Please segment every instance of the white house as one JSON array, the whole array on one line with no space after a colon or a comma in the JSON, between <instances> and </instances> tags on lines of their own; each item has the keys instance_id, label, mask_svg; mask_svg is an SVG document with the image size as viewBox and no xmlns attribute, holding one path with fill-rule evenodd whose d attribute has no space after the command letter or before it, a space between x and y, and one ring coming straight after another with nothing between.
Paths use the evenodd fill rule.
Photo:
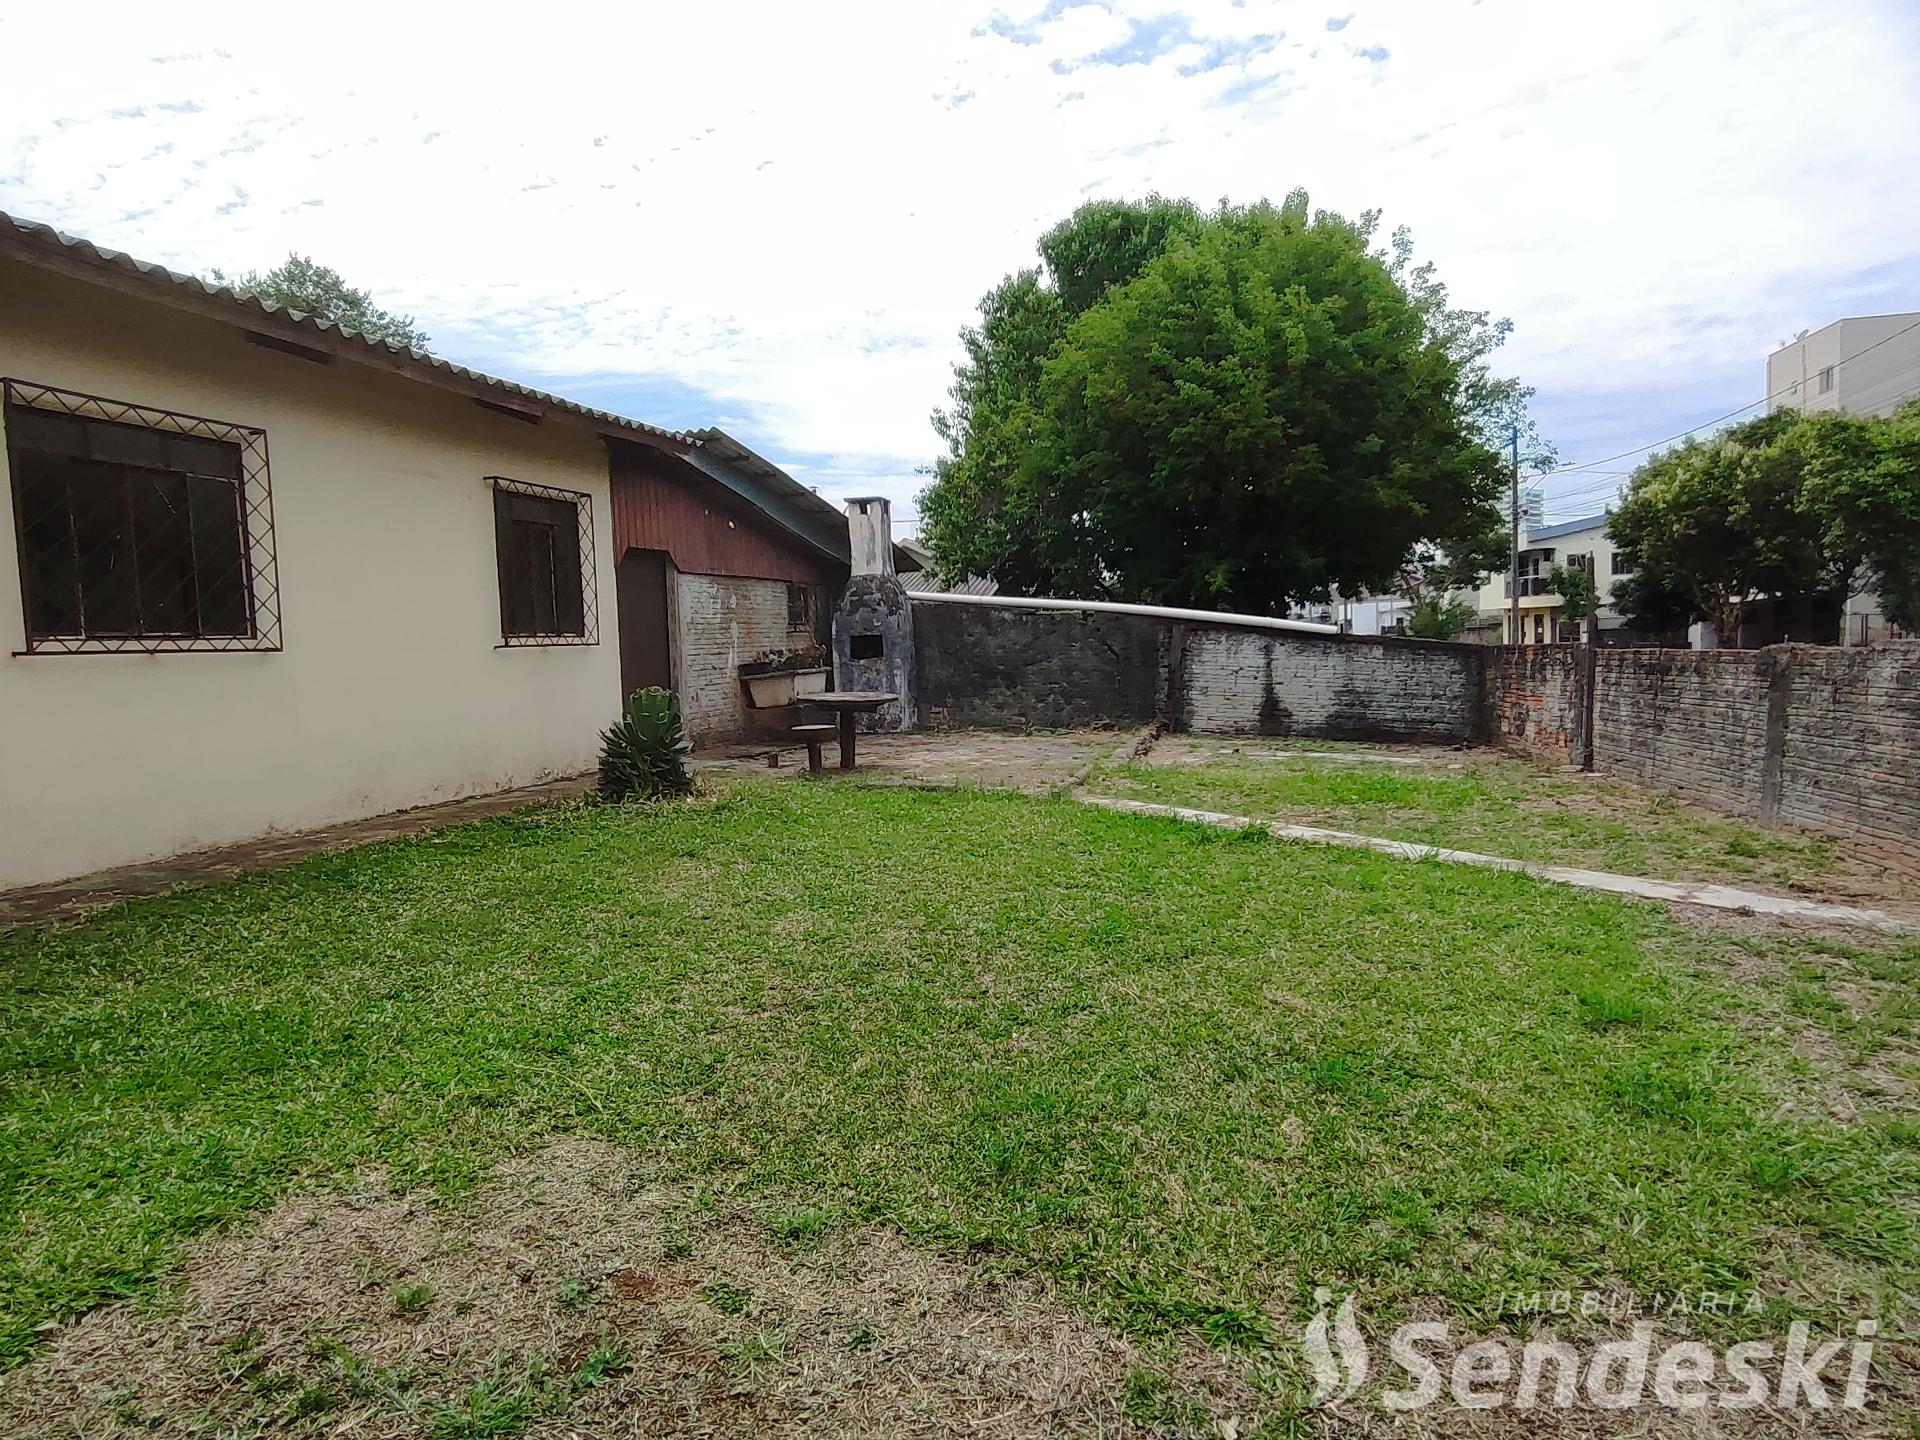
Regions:
<instances>
[{"instance_id":1,"label":"white house","mask_svg":"<svg viewBox=\"0 0 1920 1440\"><path fill-rule=\"evenodd\" d=\"M837 509L719 432L677 435L384 344L0 215L0 414L13 536L0 550L0 704L8 738L0 762L0 891L278 831L318 826L584 771L631 684L680 687L704 739L741 727L739 664L769 650L810 645L847 570L847 528Z\"/></svg>"},{"instance_id":2,"label":"white house","mask_svg":"<svg viewBox=\"0 0 1920 1440\"><path fill-rule=\"evenodd\" d=\"M1596 611L1601 630L1619 629L1626 622L1609 602L1615 582L1633 571L1632 557L1613 544L1606 534L1606 513L1552 525L1529 525L1524 532L1519 557L1519 634L1511 634L1510 599L1514 589L1505 571L1490 576L1472 597L1478 617L1473 636L1491 643L1543 643L1573 638L1562 597L1547 588L1549 575L1556 566L1579 568L1590 555L1593 559L1600 602Z\"/></svg>"}]
</instances>

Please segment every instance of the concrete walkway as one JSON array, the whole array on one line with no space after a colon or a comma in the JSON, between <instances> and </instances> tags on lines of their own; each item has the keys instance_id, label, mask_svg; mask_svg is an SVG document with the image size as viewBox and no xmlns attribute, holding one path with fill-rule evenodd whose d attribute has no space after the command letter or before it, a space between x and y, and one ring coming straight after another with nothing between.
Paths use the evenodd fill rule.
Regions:
<instances>
[{"instance_id":1,"label":"concrete walkway","mask_svg":"<svg viewBox=\"0 0 1920 1440\"><path fill-rule=\"evenodd\" d=\"M176 888L196 886L240 874L288 865L312 855L395 838L418 835L447 826L476 821L531 806L573 800L592 790L594 777L585 775L445 802L305 831L275 833L245 842L158 859L24 889L0 893L0 926L72 918L128 898L163 893Z\"/></svg>"},{"instance_id":2,"label":"concrete walkway","mask_svg":"<svg viewBox=\"0 0 1920 1440\"><path fill-rule=\"evenodd\" d=\"M1566 866L1556 866L1310 826L1290 824L1178 806L1100 796L1076 791L1073 798L1084 804L1115 811L1167 817L1229 830L1261 828L1278 838L1365 849L1404 860L1430 860L1522 873L1557 883L1630 897L1674 902L1724 910L1903 933L1920 927L1882 911L1827 903L1721 885L1655 880Z\"/></svg>"}]
</instances>

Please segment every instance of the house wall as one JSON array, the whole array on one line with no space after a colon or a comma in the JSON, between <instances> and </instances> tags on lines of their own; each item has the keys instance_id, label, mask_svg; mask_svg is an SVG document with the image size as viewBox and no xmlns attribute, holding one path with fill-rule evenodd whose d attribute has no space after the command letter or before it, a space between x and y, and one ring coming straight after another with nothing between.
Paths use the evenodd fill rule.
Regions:
<instances>
[{"instance_id":1,"label":"house wall","mask_svg":"<svg viewBox=\"0 0 1920 1440\"><path fill-rule=\"evenodd\" d=\"M15 654L25 639L16 545L0 545L0 702L8 742L0 751L0 887L40 882L284 829L316 826L588 769L619 696L607 459L591 430L557 418L536 426L482 410L464 398L342 361L323 365L249 344L238 329L0 260L0 372L17 379L264 428L269 445L284 647L279 653ZM599 645L502 648L489 474L585 492L592 497Z\"/></svg>"},{"instance_id":2,"label":"house wall","mask_svg":"<svg viewBox=\"0 0 1920 1440\"><path fill-rule=\"evenodd\" d=\"M1849 318L1836 321L1773 353L1767 362L1766 389L1770 409L1837 410L1860 415L1889 415L1902 401L1920 394L1920 327L1920 312ZM1821 369L1834 367L1833 388L1823 392L1818 384Z\"/></svg>"},{"instance_id":3,"label":"house wall","mask_svg":"<svg viewBox=\"0 0 1920 1440\"><path fill-rule=\"evenodd\" d=\"M830 567L827 561L739 502L727 497L718 483L672 457L647 452L635 445L615 444L612 457L614 542L617 553L633 548L665 551L682 572L824 584L844 577L845 566Z\"/></svg>"},{"instance_id":4,"label":"house wall","mask_svg":"<svg viewBox=\"0 0 1920 1440\"><path fill-rule=\"evenodd\" d=\"M818 642L812 631L788 629L787 582L778 580L682 573L674 576L672 608L676 633L676 678L687 735L699 744L740 736L748 729L748 707L736 667L770 651L800 650Z\"/></svg>"}]
</instances>

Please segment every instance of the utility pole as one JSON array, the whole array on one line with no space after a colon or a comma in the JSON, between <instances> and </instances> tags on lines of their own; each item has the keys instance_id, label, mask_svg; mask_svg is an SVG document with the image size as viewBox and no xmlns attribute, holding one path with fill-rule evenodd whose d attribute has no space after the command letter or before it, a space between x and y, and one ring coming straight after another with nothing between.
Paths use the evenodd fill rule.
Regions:
<instances>
[{"instance_id":1,"label":"utility pole","mask_svg":"<svg viewBox=\"0 0 1920 1440\"><path fill-rule=\"evenodd\" d=\"M1518 564L1520 545L1520 511L1518 433L1517 424L1511 431L1510 569L1509 576L1509 643L1521 644Z\"/></svg>"}]
</instances>

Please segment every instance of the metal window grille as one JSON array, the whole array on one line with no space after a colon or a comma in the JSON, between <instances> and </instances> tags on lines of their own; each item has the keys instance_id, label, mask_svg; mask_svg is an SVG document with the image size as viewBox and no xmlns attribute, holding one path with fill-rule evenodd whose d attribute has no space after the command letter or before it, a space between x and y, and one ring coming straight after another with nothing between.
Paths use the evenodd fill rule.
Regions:
<instances>
[{"instance_id":1,"label":"metal window grille","mask_svg":"<svg viewBox=\"0 0 1920 1440\"><path fill-rule=\"evenodd\" d=\"M266 432L260 429L6 378L0 380L23 600L25 653L279 651L282 632Z\"/></svg>"},{"instance_id":2,"label":"metal window grille","mask_svg":"<svg viewBox=\"0 0 1920 1440\"><path fill-rule=\"evenodd\" d=\"M597 587L591 495L490 475L494 508L503 647L598 644Z\"/></svg>"}]
</instances>

